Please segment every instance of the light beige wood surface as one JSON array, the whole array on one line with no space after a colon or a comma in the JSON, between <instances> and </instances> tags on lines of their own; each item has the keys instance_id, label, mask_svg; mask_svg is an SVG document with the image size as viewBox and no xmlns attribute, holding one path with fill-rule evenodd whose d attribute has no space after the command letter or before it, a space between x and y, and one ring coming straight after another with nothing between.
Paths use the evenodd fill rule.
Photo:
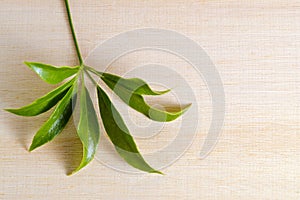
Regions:
<instances>
[{"instance_id":1,"label":"light beige wood surface","mask_svg":"<svg viewBox=\"0 0 300 200\"><path fill-rule=\"evenodd\" d=\"M79 173L70 177L65 175L77 166L81 156L81 145L76 136L72 125L68 125L65 131L52 142L32 153L27 151L34 133L50 114L45 114L39 117L29 118L20 117L4 112L2 108L25 105L53 88L42 81L23 64L24 60L37 61L59 65L74 65L77 61L67 21L63 0L42 1L38 0L0 0L0 7L0 138L0 199L176 199L300 199L300 33L300 1L268 0L239 1L235 0L199 0L133 1L125 0L117 1L105 0L71 1L72 12L80 46L84 57L101 42L119 33L138 28L148 27L170 29L186 35L203 47L216 66L224 83L226 98L226 117L219 143L207 159L198 159L199 151L209 127L211 107L208 93L202 81L188 73L189 82L201 91L197 94L201 119L196 136L191 146L179 160L164 170L165 176L146 174L139 175L123 173L110 169L95 161ZM125 60L110 69L115 73L124 73L125 69L118 68ZM146 143L140 142L140 148L144 153L153 148ZM142 59L144 55L132 57ZM168 142L168 138L163 138L163 142Z\"/></svg>"}]
</instances>

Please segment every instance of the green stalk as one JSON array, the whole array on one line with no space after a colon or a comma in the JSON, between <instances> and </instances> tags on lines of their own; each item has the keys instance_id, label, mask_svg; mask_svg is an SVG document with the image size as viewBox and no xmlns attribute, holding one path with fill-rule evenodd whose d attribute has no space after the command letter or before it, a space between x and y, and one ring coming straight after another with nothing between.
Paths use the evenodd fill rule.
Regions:
<instances>
[{"instance_id":1,"label":"green stalk","mask_svg":"<svg viewBox=\"0 0 300 200\"><path fill-rule=\"evenodd\" d=\"M96 87L98 84L93 78L87 70L85 70L86 73L89 79L93 82Z\"/></svg>"},{"instance_id":2,"label":"green stalk","mask_svg":"<svg viewBox=\"0 0 300 200\"><path fill-rule=\"evenodd\" d=\"M86 65L84 65L85 68L90 71L96 75L100 76L101 78L103 75L102 76L103 72L99 72L97 71L93 68Z\"/></svg>"},{"instance_id":3,"label":"green stalk","mask_svg":"<svg viewBox=\"0 0 300 200\"><path fill-rule=\"evenodd\" d=\"M77 40L76 35L75 33L73 24L72 19L71 13L68 0L65 0L65 3L67 11L69 23L71 30L73 38L73 40L75 44L77 54L80 65L81 66L83 65L83 61L80 50Z\"/></svg>"}]
</instances>

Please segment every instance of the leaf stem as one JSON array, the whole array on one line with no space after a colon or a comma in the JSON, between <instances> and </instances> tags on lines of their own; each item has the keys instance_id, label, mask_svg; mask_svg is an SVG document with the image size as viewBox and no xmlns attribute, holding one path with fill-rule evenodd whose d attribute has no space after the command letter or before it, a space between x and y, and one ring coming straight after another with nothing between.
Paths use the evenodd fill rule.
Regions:
<instances>
[{"instance_id":1,"label":"leaf stem","mask_svg":"<svg viewBox=\"0 0 300 200\"><path fill-rule=\"evenodd\" d=\"M77 40L76 35L75 33L73 24L72 19L69 3L69 1L67 0L65 0L65 3L67 11L69 23L73 38L73 39L76 49L78 59L81 66L83 65L83 61L80 50Z\"/></svg>"},{"instance_id":2,"label":"leaf stem","mask_svg":"<svg viewBox=\"0 0 300 200\"><path fill-rule=\"evenodd\" d=\"M95 81L87 70L84 70L89 78L94 84L96 86L99 84Z\"/></svg>"},{"instance_id":3,"label":"leaf stem","mask_svg":"<svg viewBox=\"0 0 300 200\"><path fill-rule=\"evenodd\" d=\"M83 66L89 71L93 73L98 76L102 77L103 76L103 72L100 72L91 67L90 67L86 65Z\"/></svg>"}]
</instances>

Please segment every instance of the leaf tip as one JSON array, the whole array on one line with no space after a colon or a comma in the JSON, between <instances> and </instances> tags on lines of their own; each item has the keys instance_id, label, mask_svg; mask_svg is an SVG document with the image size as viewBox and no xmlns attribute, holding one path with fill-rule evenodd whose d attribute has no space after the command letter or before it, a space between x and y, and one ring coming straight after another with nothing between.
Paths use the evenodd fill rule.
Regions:
<instances>
[{"instance_id":1,"label":"leaf tip","mask_svg":"<svg viewBox=\"0 0 300 200\"><path fill-rule=\"evenodd\" d=\"M162 172L157 170L154 170L149 172L150 173L154 173L162 175L166 175Z\"/></svg>"},{"instance_id":2,"label":"leaf tip","mask_svg":"<svg viewBox=\"0 0 300 200\"><path fill-rule=\"evenodd\" d=\"M74 171L67 173L66 175L69 177L73 175L77 172L78 172L78 170L74 170Z\"/></svg>"},{"instance_id":3,"label":"leaf tip","mask_svg":"<svg viewBox=\"0 0 300 200\"><path fill-rule=\"evenodd\" d=\"M188 104L184 106L183 105L181 111L177 112L180 113L180 115L183 115L192 105L192 103Z\"/></svg>"},{"instance_id":4,"label":"leaf tip","mask_svg":"<svg viewBox=\"0 0 300 200\"><path fill-rule=\"evenodd\" d=\"M31 68L31 63L30 65L31 62L26 61L22 62L29 67Z\"/></svg>"},{"instance_id":5,"label":"leaf tip","mask_svg":"<svg viewBox=\"0 0 300 200\"><path fill-rule=\"evenodd\" d=\"M34 63L26 61L24 61L24 63L29 69L30 67L30 69L35 71L34 68L35 67L31 64L35 64Z\"/></svg>"},{"instance_id":6,"label":"leaf tip","mask_svg":"<svg viewBox=\"0 0 300 200\"><path fill-rule=\"evenodd\" d=\"M31 145L28 150L30 152L32 152L35 148Z\"/></svg>"},{"instance_id":7,"label":"leaf tip","mask_svg":"<svg viewBox=\"0 0 300 200\"><path fill-rule=\"evenodd\" d=\"M192 103L190 103L186 105L183 109L185 111L189 109L192 105Z\"/></svg>"},{"instance_id":8,"label":"leaf tip","mask_svg":"<svg viewBox=\"0 0 300 200\"><path fill-rule=\"evenodd\" d=\"M31 146L30 146L28 151L31 152L36 149L36 148L40 146L41 145L37 145L33 143L35 142L32 142Z\"/></svg>"},{"instance_id":9,"label":"leaf tip","mask_svg":"<svg viewBox=\"0 0 300 200\"><path fill-rule=\"evenodd\" d=\"M8 112L13 113L13 110L15 109L6 108L2 110L4 110L4 111Z\"/></svg>"},{"instance_id":10,"label":"leaf tip","mask_svg":"<svg viewBox=\"0 0 300 200\"><path fill-rule=\"evenodd\" d=\"M158 95L162 95L170 92L172 89L171 88L166 90L160 91L156 91L154 92Z\"/></svg>"},{"instance_id":11,"label":"leaf tip","mask_svg":"<svg viewBox=\"0 0 300 200\"><path fill-rule=\"evenodd\" d=\"M28 116L26 115L19 111L21 110L17 109L9 108L7 109L3 109L4 111L17 115L24 116Z\"/></svg>"},{"instance_id":12,"label":"leaf tip","mask_svg":"<svg viewBox=\"0 0 300 200\"><path fill-rule=\"evenodd\" d=\"M83 166L81 162L80 166L79 166L74 170L71 172L67 174L67 176L71 176L75 174L80 171L80 170L86 166L86 164L84 165Z\"/></svg>"},{"instance_id":13,"label":"leaf tip","mask_svg":"<svg viewBox=\"0 0 300 200\"><path fill-rule=\"evenodd\" d=\"M82 161L78 167L70 173L67 174L67 176L70 176L75 174L84 168L89 162Z\"/></svg>"},{"instance_id":14,"label":"leaf tip","mask_svg":"<svg viewBox=\"0 0 300 200\"><path fill-rule=\"evenodd\" d=\"M6 109L2 109L5 111L16 115L23 116L34 116L36 115L32 115L28 113L23 112L22 109L23 108L12 109L14 108L10 108Z\"/></svg>"}]
</instances>

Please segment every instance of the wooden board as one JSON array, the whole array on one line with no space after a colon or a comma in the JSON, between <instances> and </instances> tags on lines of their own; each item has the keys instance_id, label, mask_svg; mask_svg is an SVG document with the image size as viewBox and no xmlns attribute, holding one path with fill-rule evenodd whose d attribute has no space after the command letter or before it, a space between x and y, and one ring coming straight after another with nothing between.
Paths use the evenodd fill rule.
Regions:
<instances>
[{"instance_id":1,"label":"wooden board","mask_svg":"<svg viewBox=\"0 0 300 200\"><path fill-rule=\"evenodd\" d=\"M209 127L211 106L208 92L203 81L191 73L186 75L194 89L201 89L195 94L198 100L201 119L192 145L178 161L163 170L166 175L141 174L137 175L119 172L105 166L96 160L79 173L70 177L65 175L79 163L81 155L81 145L76 136L74 126L68 125L65 131L52 142L32 153L27 151L34 133L50 114L32 118L23 118L4 112L2 108L23 106L55 87L43 82L21 62L25 60L37 61L59 65L75 65L77 61L68 25L63 1L59 0L46 1L34 0L0 0L0 6L0 138L0 199L151 199L300 199L300 33L300 1L294 0L289 1L275 0L262 1L214 0L209 1L201 0L134 1L124 0L116 1L106 0L70 1L80 47L85 58L100 43L121 32L147 27L168 29L184 34L198 43L211 58L219 72L223 82L226 95L226 116L220 139L214 151L205 159L197 158ZM127 68L118 67L125 63L129 66L137 60L148 59L147 53L126 59L111 67L111 71L118 74L125 73ZM143 153L155 148L146 142L141 141L139 146ZM160 143L169 142L167 137L163 137Z\"/></svg>"}]
</instances>

